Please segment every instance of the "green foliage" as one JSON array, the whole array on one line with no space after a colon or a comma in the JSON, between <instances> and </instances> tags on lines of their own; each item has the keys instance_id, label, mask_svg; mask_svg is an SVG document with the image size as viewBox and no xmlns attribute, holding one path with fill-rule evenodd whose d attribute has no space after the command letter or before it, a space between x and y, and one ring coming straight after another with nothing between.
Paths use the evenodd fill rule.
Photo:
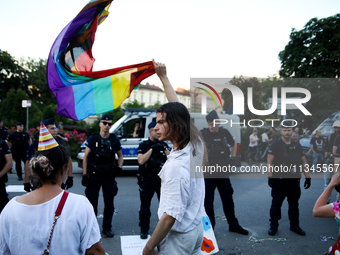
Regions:
<instances>
[{"instance_id":1,"label":"green foliage","mask_svg":"<svg viewBox=\"0 0 340 255\"><path fill-rule=\"evenodd\" d=\"M281 62L280 76L283 77L311 78L322 77L334 78L339 77L340 71L340 14L336 14L336 15L321 19L313 18L306 24L302 30L298 31L296 29L292 29L289 43L286 45L284 50L279 53L279 58Z\"/></svg>"},{"instance_id":2,"label":"green foliage","mask_svg":"<svg viewBox=\"0 0 340 255\"><path fill-rule=\"evenodd\" d=\"M318 126L328 115L324 116L328 111L332 113L340 110L340 107L337 103L340 92L340 83L338 79L328 78L316 79L308 79L286 78L281 86L288 87L296 87L308 89L311 94L311 98L308 102L304 104L305 108L313 115L309 116L305 116L300 110L294 110L288 111L288 116L293 118L297 120L300 127L305 128L312 130ZM292 94L288 96L297 97L304 97L303 95L291 93Z\"/></svg>"},{"instance_id":3,"label":"green foliage","mask_svg":"<svg viewBox=\"0 0 340 255\"><path fill-rule=\"evenodd\" d=\"M123 104L124 108L145 108L145 103L141 103L139 102L135 99L133 102L129 102L124 104L124 106Z\"/></svg>"},{"instance_id":4,"label":"green foliage","mask_svg":"<svg viewBox=\"0 0 340 255\"><path fill-rule=\"evenodd\" d=\"M22 65L29 71L29 75L28 79L29 83L29 94L32 99L39 107L42 110L47 106L51 104L56 104L55 98L52 92L48 86L47 79L47 60L40 59L37 61L28 57L28 60L23 60Z\"/></svg>"},{"instance_id":5,"label":"green foliage","mask_svg":"<svg viewBox=\"0 0 340 255\"><path fill-rule=\"evenodd\" d=\"M151 105L146 108L156 109L160 108L159 107L163 105L164 104L162 104L158 101L153 105Z\"/></svg>"},{"instance_id":6,"label":"green foliage","mask_svg":"<svg viewBox=\"0 0 340 255\"><path fill-rule=\"evenodd\" d=\"M0 106L2 118L4 125L9 126L15 126L17 121L21 121L26 126L26 108L22 108L22 100L28 100L29 98L27 94L21 89L16 90L12 87L7 94L5 99L2 100ZM42 113L35 104L31 104L33 105L29 108L29 127L35 127L38 122L41 121Z\"/></svg>"},{"instance_id":7,"label":"green foliage","mask_svg":"<svg viewBox=\"0 0 340 255\"><path fill-rule=\"evenodd\" d=\"M24 68L19 65L18 61L13 58L7 51L0 50L0 99L4 99L11 88L16 90L20 88L26 93L28 89L28 72Z\"/></svg>"},{"instance_id":8,"label":"green foliage","mask_svg":"<svg viewBox=\"0 0 340 255\"><path fill-rule=\"evenodd\" d=\"M336 15L320 19L314 18L307 22L303 29L299 31L292 29L289 42L285 47L285 49L279 53L279 58L281 62L280 76L286 78L316 78L308 80L300 79L296 80L290 79L285 79L283 86L288 87L300 87L308 89L311 94L311 100L304 106L311 112L312 117L305 116L299 111L292 112L291 115L294 114L294 118L303 123L303 127L312 130L325 118L325 114L332 112L339 111L340 107L337 103L340 92L340 83L338 79L340 72L340 13Z\"/></svg>"},{"instance_id":9,"label":"green foliage","mask_svg":"<svg viewBox=\"0 0 340 255\"><path fill-rule=\"evenodd\" d=\"M240 119L242 122L245 118L246 121L250 119L259 118L259 116L252 114L249 110L247 106L247 96L248 92L247 91L249 87L252 88L252 94L253 104L254 108L259 110L264 109L263 105L261 101L262 89L261 82L258 78L254 77L242 77L244 76L237 77L235 76L229 83L236 86L241 89L245 97L244 104L245 115L240 115ZM224 101L223 109L227 114L232 114L233 106L233 98L231 93L229 89L223 89L221 97L222 97Z\"/></svg>"}]
</instances>

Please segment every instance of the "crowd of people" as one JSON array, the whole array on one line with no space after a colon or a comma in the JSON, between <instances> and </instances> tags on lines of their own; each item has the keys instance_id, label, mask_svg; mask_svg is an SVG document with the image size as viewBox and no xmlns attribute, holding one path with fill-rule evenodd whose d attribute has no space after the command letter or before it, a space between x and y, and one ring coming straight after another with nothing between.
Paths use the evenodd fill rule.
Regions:
<instances>
[{"instance_id":1,"label":"crowd of people","mask_svg":"<svg viewBox=\"0 0 340 255\"><path fill-rule=\"evenodd\" d=\"M115 176L122 171L124 162L119 138L109 132L112 122L111 115L105 114L100 118L100 132L88 137L83 162L83 174L81 183L85 188L85 197L65 191L73 186L72 163L65 143L67 139L58 132L53 118L43 120L33 140L23 129L23 124L18 121L16 131L9 136L0 120L0 254L22 254L23 249L30 254L106 254L100 242L101 236L97 218L99 192L102 187L104 202L104 211L102 234L109 238L115 237L112 228L112 219L114 212L114 198L119 191ZM207 175L197 173L193 176L195 166L234 166L237 146L232 136L226 128L213 124L218 115L214 109L206 117L207 127L199 131L195 126L186 107L180 103L174 90L169 81L164 64L154 62L156 72L162 83L169 102L158 108L156 121L150 123L147 127L150 135L147 141L141 142L138 149L138 158L139 167L138 180L141 204L139 214L140 239L148 239L150 227L150 204L155 192L159 201L158 215L159 221L143 250L143 255L152 254L157 250L159 254L200 254L203 240L203 230L202 217L207 213L213 229L215 226L214 199L216 187L222 200L223 210L229 225L229 231L248 236L248 230L242 227L237 219L234 205L232 184L227 173L219 173ZM269 235L278 233L282 202L287 198L289 206L288 214L290 223L290 230L302 236L307 233L300 227L299 216L299 206L301 173L297 168L304 168L304 189L311 187L311 179L307 162L299 141L300 136L298 128L292 129L286 122L279 128L280 136L275 128L265 129L260 138L255 128L249 138L249 151L251 165L254 151L258 148L263 152L266 147L270 145L267 158L268 178L272 199L269 215L270 222ZM340 121L333 122L334 133L324 141L318 129L309 144L310 149L313 154L313 169L317 169L318 163L323 160L330 165L340 162ZM340 223L340 201L330 203L330 195L334 188L340 191L340 177L338 172L332 176L328 170L324 176L325 190L316 202L313 213L317 217L336 217ZM19 180L24 180L24 189L28 192L9 201L5 186L8 171L13 167L13 158L16 163L16 172ZM136 123L133 137L140 137L143 132L140 123ZM289 167L289 172L272 170ZM171 141L173 147L171 151L165 141ZM22 160L25 164L24 174L21 167ZM338 248L333 246L332 252ZM33 230L36 235L30 235Z\"/></svg>"}]
</instances>

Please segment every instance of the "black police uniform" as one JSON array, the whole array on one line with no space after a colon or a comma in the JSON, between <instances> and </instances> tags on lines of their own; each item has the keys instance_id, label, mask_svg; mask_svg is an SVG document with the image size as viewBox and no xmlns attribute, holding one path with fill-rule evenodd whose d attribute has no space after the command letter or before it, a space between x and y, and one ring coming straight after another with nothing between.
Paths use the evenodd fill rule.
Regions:
<instances>
[{"instance_id":1,"label":"black police uniform","mask_svg":"<svg viewBox=\"0 0 340 255\"><path fill-rule=\"evenodd\" d=\"M8 139L9 143L10 141L12 145L11 151L12 150L13 157L16 163L16 169L17 175L19 179L22 178L22 170L21 161L25 162L27 151L29 147L29 143L30 137L28 133L24 131L20 132L16 131L9 135Z\"/></svg>"},{"instance_id":2,"label":"black police uniform","mask_svg":"<svg viewBox=\"0 0 340 255\"><path fill-rule=\"evenodd\" d=\"M0 138L3 138L1 139L6 140L8 136L8 133L6 128L5 127L1 127L3 128L0 128Z\"/></svg>"},{"instance_id":3,"label":"black police uniform","mask_svg":"<svg viewBox=\"0 0 340 255\"><path fill-rule=\"evenodd\" d=\"M281 139L272 144L267 154L274 155L273 166L277 167L277 171L273 170L273 181L271 194L272 196L272 202L270 210L270 227L276 229L279 225L278 221L281 219L281 206L286 197L288 202L289 207L288 214L291 228L299 228L299 213L298 202L301 195L300 183L302 162L301 158L304 154L301 145L297 142L292 141L288 144L284 143L282 139ZM279 167L286 167L286 170L279 171Z\"/></svg>"},{"instance_id":4,"label":"black police uniform","mask_svg":"<svg viewBox=\"0 0 340 255\"><path fill-rule=\"evenodd\" d=\"M87 173L89 177L89 183L85 190L86 197L89 199L94 209L96 215L97 215L98 199L100 187L102 187L104 202L103 230L111 230L112 226L112 219L114 212L114 196L116 196L118 191L117 183L115 180L115 172L117 168L115 160L115 153L121 149L121 145L119 140L116 136L112 134L107 138L102 138L98 132L89 137L85 144L91 150L88 157L87 168Z\"/></svg>"},{"instance_id":5,"label":"black police uniform","mask_svg":"<svg viewBox=\"0 0 340 255\"><path fill-rule=\"evenodd\" d=\"M214 229L215 223L215 218L213 202L214 200L214 193L216 188L218 189L223 205L223 209L229 225L230 229L236 228L240 227L237 219L235 216L234 204L232 194L233 196L233 189L231 185L230 179L225 174L221 175L217 174L220 178L205 178L205 208ZM217 163L220 166L226 166L230 165L230 152L229 145L234 146L235 142L232 137L228 130L223 128L224 127L219 127L218 132L215 133L210 131L208 128L204 128L201 132L203 136L208 152L208 161L210 166L216 166Z\"/></svg>"},{"instance_id":6,"label":"black police uniform","mask_svg":"<svg viewBox=\"0 0 340 255\"><path fill-rule=\"evenodd\" d=\"M151 156L145 164L139 166L139 170L141 178L139 181L140 187L140 195L141 205L139 213L139 225L141 229L141 233L146 233L149 231L150 219L151 215L150 208L152 198L155 192L156 192L158 200L160 199L160 192L161 180L158 175L158 174L161 169L167 158L165 150L169 148L165 142L161 142L157 140L154 142L149 139L141 143L138 148L138 154L145 154L153 146L153 150Z\"/></svg>"},{"instance_id":7,"label":"black police uniform","mask_svg":"<svg viewBox=\"0 0 340 255\"><path fill-rule=\"evenodd\" d=\"M2 210L8 202L9 201L7 191L6 193L6 188L5 184L8 180L8 178L7 173L2 177L0 179L0 214ZM6 142L1 138L0 139L0 172L6 164L7 163L6 160L5 155L7 154L11 154L11 152Z\"/></svg>"}]
</instances>

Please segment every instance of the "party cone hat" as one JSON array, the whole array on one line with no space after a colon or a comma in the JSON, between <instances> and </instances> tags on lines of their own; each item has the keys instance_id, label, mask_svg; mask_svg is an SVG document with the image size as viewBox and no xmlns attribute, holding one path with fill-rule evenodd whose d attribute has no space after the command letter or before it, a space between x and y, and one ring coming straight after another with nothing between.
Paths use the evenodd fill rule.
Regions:
<instances>
[{"instance_id":1,"label":"party cone hat","mask_svg":"<svg viewBox=\"0 0 340 255\"><path fill-rule=\"evenodd\" d=\"M38 151L48 150L53 148L59 146L55 139L52 136L44 124L41 121L39 137Z\"/></svg>"}]
</instances>

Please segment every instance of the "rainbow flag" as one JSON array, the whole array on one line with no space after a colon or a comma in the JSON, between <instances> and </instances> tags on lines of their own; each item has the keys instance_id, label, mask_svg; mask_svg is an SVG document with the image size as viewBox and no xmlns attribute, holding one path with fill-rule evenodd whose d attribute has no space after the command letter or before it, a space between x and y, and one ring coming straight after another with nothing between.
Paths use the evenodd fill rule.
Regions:
<instances>
[{"instance_id":1,"label":"rainbow flag","mask_svg":"<svg viewBox=\"0 0 340 255\"><path fill-rule=\"evenodd\" d=\"M54 95L58 104L57 113L61 116L76 120L82 120L91 115L96 115L104 113L119 107L124 100L129 97L132 90L139 85L141 81L155 73L154 67L152 61L101 71L92 71L94 60L92 53L92 48L95 38L95 33L99 24L101 24L109 14L108 10L112 0L91 0L80 12L62 31L55 40L50 52L47 65L47 74L48 84Z\"/></svg>"}]
</instances>

